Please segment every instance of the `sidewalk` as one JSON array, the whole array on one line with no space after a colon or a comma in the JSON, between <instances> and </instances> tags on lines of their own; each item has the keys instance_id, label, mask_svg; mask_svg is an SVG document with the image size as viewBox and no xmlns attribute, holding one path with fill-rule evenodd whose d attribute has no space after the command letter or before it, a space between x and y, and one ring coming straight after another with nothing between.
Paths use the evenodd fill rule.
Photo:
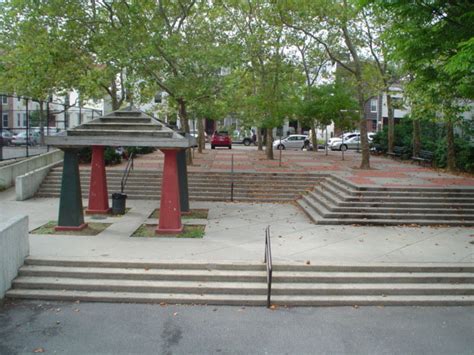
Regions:
<instances>
[{"instance_id":1,"label":"sidewalk","mask_svg":"<svg viewBox=\"0 0 474 355\"><path fill-rule=\"evenodd\" d=\"M206 149L201 155L195 149L193 165L188 167L188 171L215 172L231 172L232 156L234 161L234 172L280 172L333 173L344 177L349 181L359 186L412 187L463 187L474 188L474 176L458 176L438 171L428 167L424 167L409 161L399 161L381 156L371 156L371 170L359 170L361 154L354 151L346 151L342 161L342 153L337 151L328 151L327 157L324 151L315 152L296 150L282 150L282 163L279 167L279 151L274 151L274 161L266 160L265 152L259 152L256 147L234 146L232 150L226 149ZM161 171L163 166L163 155L159 150L151 154L140 156L136 159L134 164L136 169L155 169ZM126 162L109 168L121 170L125 168Z\"/></svg>"},{"instance_id":2,"label":"sidewalk","mask_svg":"<svg viewBox=\"0 0 474 355\"><path fill-rule=\"evenodd\" d=\"M95 258L129 260L147 260L246 261L258 262L263 260L264 246L264 230L267 225L271 226L273 258L275 262L292 262L317 264L342 263L474 263L474 229L462 228L329 226L313 225L294 204L260 204L192 202L191 208L210 208L205 237L200 239L150 238L131 238L130 234L143 223L156 223L156 219L149 220L148 215L159 205L158 201L131 201L126 202L131 209L124 217L108 217L104 220L86 216L87 221L114 223L97 236L30 235L31 255L36 257ZM21 202L14 201L15 192L11 189L0 193L0 215L2 219L21 214L28 214L30 219L30 231L57 217L59 200L55 199L33 199ZM185 223L203 222L203 220L185 220Z\"/></svg>"}]
</instances>

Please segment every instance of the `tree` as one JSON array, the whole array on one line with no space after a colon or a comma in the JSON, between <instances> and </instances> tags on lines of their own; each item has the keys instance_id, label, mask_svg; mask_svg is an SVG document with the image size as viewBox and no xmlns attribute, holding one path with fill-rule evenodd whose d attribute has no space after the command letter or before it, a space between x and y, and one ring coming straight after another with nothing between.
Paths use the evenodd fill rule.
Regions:
<instances>
[{"instance_id":1,"label":"tree","mask_svg":"<svg viewBox=\"0 0 474 355\"><path fill-rule=\"evenodd\" d=\"M464 104L463 99L472 99L474 95L474 64L473 60L474 46L472 39L474 35L473 21L474 17L474 4L470 1L462 1L448 2L444 1L416 2L409 2L398 0L388 2L372 0L372 2L386 9L393 19L386 35L395 49L395 57L403 62L403 70L413 77L411 86L423 92L428 97L430 102L438 106L440 115L444 119L447 129L447 162L448 170L455 170L454 135L453 131L459 112Z\"/></svg>"},{"instance_id":2,"label":"tree","mask_svg":"<svg viewBox=\"0 0 474 355\"><path fill-rule=\"evenodd\" d=\"M372 65L367 65L366 57L367 47L361 39L361 30L365 25L360 8L355 1L342 0L337 2L326 0L299 0L285 1L277 1L276 8L283 23L288 27L301 32L312 38L324 48L329 58L352 78L354 85L353 89L358 102L359 127L361 135L361 144L362 152L361 169L370 169L370 156L367 132L367 125L364 113L365 103L375 93L380 86L380 80L379 73L374 71Z\"/></svg>"}]
</instances>

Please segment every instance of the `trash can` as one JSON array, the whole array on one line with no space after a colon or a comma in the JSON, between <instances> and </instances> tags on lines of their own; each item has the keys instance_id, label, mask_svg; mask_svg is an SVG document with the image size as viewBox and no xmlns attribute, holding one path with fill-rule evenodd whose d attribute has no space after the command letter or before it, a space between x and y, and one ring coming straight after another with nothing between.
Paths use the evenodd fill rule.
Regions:
<instances>
[{"instance_id":1,"label":"trash can","mask_svg":"<svg viewBox=\"0 0 474 355\"><path fill-rule=\"evenodd\" d=\"M125 214L126 202L127 195L123 193L113 193L112 196L112 213L115 215L121 215Z\"/></svg>"}]
</instances>

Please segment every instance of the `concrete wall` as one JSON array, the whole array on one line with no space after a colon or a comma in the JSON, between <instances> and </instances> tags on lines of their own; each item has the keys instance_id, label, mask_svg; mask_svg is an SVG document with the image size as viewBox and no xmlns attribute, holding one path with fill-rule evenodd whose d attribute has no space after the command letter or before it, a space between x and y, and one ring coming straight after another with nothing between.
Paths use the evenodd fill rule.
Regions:
<instances>
[{"instance_id":1,"label":"concrete wall","mask_svg":"<svg viewBox=\"0 0 474 355\"><path fill-rule=\"evenodd\" d=\"M63 151L59 150L55 150L38 156L23 160L23 161L0 168L0 189L5 189L10 187L14 185L16 177L20 176L32 171L46 166L63 160Z\"/></svg>"},{"instance_id":2,"label":"concrete wall","mask_svg":"<svg viewBox=\"0 0 474 355\"><path fill-rule=\"evenodd\" d=\"M23 265L25 257L29 255L28 222L28 216L19 216L0 222L0 300L4 297L6 291L11 288L12 280L17 276L19 267Z\"/></svg>"},{"instance_id":3,"label":"concrete wall","mask_svg":"<svg viewBox=\"0 0 474 355\"><path fill-rule=\"evenodd\" d=\"M22 201L28 199L34 196L41 184L52 168L61 164L61 162L57 162L38 169L34 170L24 175L16 177L15 187L16 193L16 201Z\"/></svg>"}]
</instances>

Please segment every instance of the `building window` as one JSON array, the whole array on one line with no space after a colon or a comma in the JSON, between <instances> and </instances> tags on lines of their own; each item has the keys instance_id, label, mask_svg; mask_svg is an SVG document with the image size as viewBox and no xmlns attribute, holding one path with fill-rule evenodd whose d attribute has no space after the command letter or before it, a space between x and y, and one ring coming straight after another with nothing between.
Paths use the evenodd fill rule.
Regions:
<instances>
[{"instance_id":1,"label":"building window","mask_svg":"<svg viewBox=\"0 0 474 355\"><path fill-rule=\"evenodd\" d=\"M19 113L17 113L17 127L21 127L21 114Z\"/></svg>"},{"instance_id":2,"label":"building window","mask_svg":"<svg viewBox=\"0 0 474 355\"><path fill-rule=\"evenodd\" d=\"M378 121L374 120L372 122L372 131L377 131L377 122Z\"/></svg>"},{"instance_id":3,"label":"building window","mask_svg":"<svg viewBox=\"0 0 474 355\"><path fill-rule=\"evenodd\" d=\"M7 99L8 101L8 97L6 96L2 96L2 104L6 104L8 103Z\"/></svg>"},{"instance_id":4,"label":"building window","mask_svg":"<svg viewBox=\"0 0 474 355\"><path fill-rule=\"evenodd\" d=\"M370 104L370 111L373 112L377 112L377 99L371 99Z\"/></svg>"},{"instance_id":5,"label":"building window","mask_svg":"<svg viewBox=\"0 0 474 355\"><path fill-rule=\"evenodd\" d=\"M3 120L2 124L3 122L3 127L6 128L8 128L8 123L9 125L8 118L8 114L3 114Z\"/></svg>"},{"instance_id":6,"label":"building window","mask_svg":"<svg viewBox=\"0 0 474 355\"><path fill-rule=\"evenodd\" d=\"M23 113L23 126L25 126L26 128L27 124L27 117L26 113Z\"/></svg>"}]
</instances>

